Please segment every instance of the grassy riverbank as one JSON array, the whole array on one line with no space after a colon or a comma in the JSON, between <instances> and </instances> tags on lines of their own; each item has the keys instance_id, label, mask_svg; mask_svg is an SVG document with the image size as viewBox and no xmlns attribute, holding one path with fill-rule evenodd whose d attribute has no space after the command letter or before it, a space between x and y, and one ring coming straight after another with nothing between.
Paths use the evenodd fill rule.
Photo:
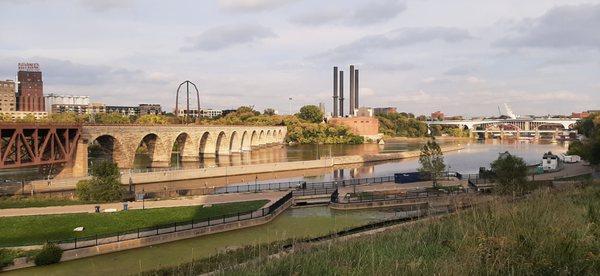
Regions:
<instances>
[{"instance_id":1,"label":"grassy riverbank","mask_svg":"<svg viewBox=\"0 0 600 276\"><path fill-rule=\"evenodd\" d=\"M13 197L0 197L0 209L23 208L41 207L58 206L78 205L87 204L91 203L86 201L75 200L64 198L44 198L26 197L22 197L17 196Z\"/></svg>"},{"instance_id":2,"label":"grassy riverbank","mask_svg":"<svg viewBox=\"0 0 600 276\"><path fill-rule=\"evenodd\" d=\"M269 201L263 200L252 201L231 203L214 205L210 207L194 206L149 209L143 210L134 210L112 213L86 213L51 215L8 217L0 218L0 247L42 244L48 240L59 240L73 238L77 235L82 236L100 235L139 228L151 227L170 223L204 219L224 215L250 211L259 209ZM86 227L84 232L76 234L73 229L80 226Z\"/></svg>"},{"instance_id":3,"label":"grassy riverbank","mask_svg":"<svg viewBox=\"0 0 600 276\"><path fill-rule=\"evenodd\" d=\"M276 275L288 274L307 275L357 274L363 275L422 274L464 275L479 274L501 275L506 274L551 274L600 274L600 186L559 192L544 189L534 192L529 198L516 202L498 200L484 206L437 221L413 225L398 231L370 236L346 242L334 242L288 255L277 260L262 261L231 272L235 274L249 274Z\"/></svg>"}]
</instances>

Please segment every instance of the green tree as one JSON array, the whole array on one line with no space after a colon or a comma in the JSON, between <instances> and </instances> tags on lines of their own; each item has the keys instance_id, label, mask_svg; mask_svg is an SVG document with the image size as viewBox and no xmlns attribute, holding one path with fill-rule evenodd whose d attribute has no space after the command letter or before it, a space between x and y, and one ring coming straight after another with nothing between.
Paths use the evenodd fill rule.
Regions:
<instances>
[{"instance_id":1,"label":"green tree","mask_svg":"<svg viewBox=\"0 0 600 276\"><path fill-rule=\"evenodd\" d=\"M13 121L12 117L7 114L3 113L0 113L0 122L13 122Z\"/></svg>"},{"instance_id":2,"label":"green tree","mask_svg":"<svg viewBox=\"0 0 600 276\"><path fill-rule=\"evenodd\" d=\"M102 124L127 124L131 123L131 119L127 116L124 116L120 114L116 113L101 113L96 115L94 119L95 123Z\"/></svg>"},{"instance_id":3,"label":"green tree","mask_svg":"<svg viewBox=\"0 0 600 276\"><path fill-rule=\"evenodd\" d=\"M520 195L530 190L527 179L527 168L526 164L522 158L510 154L507 152L500 155L491 165L491 173L496 184L495 191L501 194L513 194Z\"/></svg>"},{"instance_id":4,"label":"green tree","mask_svg":"<svg viewBox=\"0 0 600 276\"><path fill-rule=\"evenodd\" d=\"M92 166L91 172L92 178L91 180L83 180L78 183L76 189L76 193L79 199L87 201L112 202L121 200L125 191L121 184L119 170L116 164L110 161L100 161Z\"/></svg>"},{"instance_id":5,"label":"green tree","mask_svg":"<svg viewBox=\"0 0 600 276\"><path fill-rule=\"evenodd\" d=\"M430 175L433 185L436 189L438 186L437 179L442 176L446 166L444 162L443 153L440 146L434 139L426 142L421 148L421 153L419 158L419 162L421 166L418 171L425 174Z\"/></svg>"},{"instance_id":6,"label":"green tree","mask_svg":"<svg viewBox=\"0 0 600 276\"><path fill-rule=\"evenodd\" d=\"M144 115L139 117L136 121L137 124L156 124L160 125L169 124L170 122L169 118L165 116L161 115L147 114L149 115Z\"/></svg>"},{"instance_id":7,"label":"green tree","mask_svg":"<svg viewBox=\"0 0 600 276\"><path fill-rule=\"evenodd\" d=\"M275 110L272 108L268 108L264 110L263 114L266 115L271 116L275 115Z\"/></svg>"},{"instance_id":8,"label":"green tree","mask_svg":"<svg viewBox=\"0 0 600 276\"><path fill-rule=\"evenodd\" d=\"M20 118L16 120L16 122L23 123L35 123L37 120L33 114L27 114L22 118Z\"/></svg>"},{"instance_id":9,"label":"green tree","mask_svg":"<svg viewBox=\"0 0 600 276\"><path fill-rule=\"evenodd\" d=\"M568 154L578 155L595 167L597 168L600 164L600 113L594 113L588 117L577 122L576 126L575 126L579 133L584 135L586 139L582 141L576 141L570 144L569 147Z\"/></svg>"},{"instance_id":10,"label":"green tree","mask_svg":"<svg viewBox=\"0 0 600 276\"><path fill-rule=\"evenodd\" d=\"M323 117L324 115L320 108L314 105L306 105L301 108L299 114L298 112L298 117L301 119L305 120L312 123L320 123L323 121Z\"/></svg>"}]
</instances>

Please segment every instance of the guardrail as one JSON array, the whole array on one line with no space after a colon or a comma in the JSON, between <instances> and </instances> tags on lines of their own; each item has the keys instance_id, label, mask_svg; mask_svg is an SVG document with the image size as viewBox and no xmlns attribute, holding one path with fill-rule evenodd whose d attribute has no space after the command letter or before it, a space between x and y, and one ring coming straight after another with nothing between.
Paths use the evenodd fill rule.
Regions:
<instances>
[{"instance_id":1,"label":"guardrail","mask_svg":"<svg viewBox=\"0 0 600 276\"><path fill-rule=\"evenodd\" d=\"M68 250L95 246L129 240L188 230L213 226L227 223L236 222L264 217L275 213L294 197L291 192L269 206L254 211L246 212L241 212L203 219L174 222L157 226L142 228L138 228L104 234L81 237L77 237L70 239L47 241L58 245L64 250Z\"/></svg>"}]
</instances>

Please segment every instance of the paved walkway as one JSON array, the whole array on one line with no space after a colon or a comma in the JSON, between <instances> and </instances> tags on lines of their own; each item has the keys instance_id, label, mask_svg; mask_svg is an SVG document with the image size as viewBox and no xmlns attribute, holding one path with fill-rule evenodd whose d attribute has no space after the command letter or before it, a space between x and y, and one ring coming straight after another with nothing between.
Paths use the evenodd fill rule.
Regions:
<instances>
[{"instance_id":1,"label":"paved walkway","mask_svg":"<svg viewBox=\"0 0 600 276\"><path fill-rule=\"evenodd\" d=\"M566 163L564 167L561 171L549 173L539 174L541 175L535 175L535 180L553 180L557 178L561 178L568 177L583 175L592 173L593 171L592 167L587 164L587 163L582 161L577 163ZM530 181L533 178L529 177Z\"/></svg>"},{"instance_id":2,"label":"paved walkway","mask_svg":"<svg viewBox=\"0 0 600 276\"><path fill-rule=\"evenodd\" d=\"M358 192L387 191L393 191L402 192L419 188L425 188L433 186L432 181L423 181L417 182L403 184L399 184L392 182L387 182L378 184L358 185L354 188L353 186L349 186L341 188L338 190L340 197L344 196L355 191ZM467 180L459 180L455 179L453 180L438 180L438 184L442 186L455 186L460 185L464 187L468 186Z\"/></svg>"},{"instance_id":3,"label":"paved walkway","mask_svg":"<svg viewBox=\"0 0 600 276\"><path fill-rule=\"evenodd\" d=\"M254 193L222 194L223 195L208 195L185 198L164 200L146 200L145 202L139 201L128 203L129 209L142 209L145 205L145 208L158 208L171 207L190 206L210 204L215 204L246 201L261 200L268 200L270 201L265 207L269 205L287 194L287 192L273 191L268 192ZM26 208L0 209L0 217L22 216L35 215L64 214L73 213L94 213L96 205L101 206L101 210L110 209L123 210L123 203L104 203L106 204L91 204L81 205L59 206L42 207Z\"/></svg>"}]
</instances>

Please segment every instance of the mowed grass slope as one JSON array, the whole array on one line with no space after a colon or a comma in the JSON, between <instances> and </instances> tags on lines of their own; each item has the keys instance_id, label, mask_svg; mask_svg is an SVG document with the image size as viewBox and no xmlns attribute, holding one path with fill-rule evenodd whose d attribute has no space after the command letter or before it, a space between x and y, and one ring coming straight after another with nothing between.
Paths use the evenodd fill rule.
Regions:
<instances>
[{"instance_id":1,"label":"mowed grass slope","mask_svg":"<svg viewBox=\"0 0 600 276\"><path fill-rule=\"evenodd\" d=\"M67 199L57 198L44 198L22 197L0 197L0 209L21 208L43 207L54 206L80 205L83 204L90 204L90 202L86 202L84 201Z\"/></svg>"},{"instance_id":2,"label":"mowed grass slope","mask_svg":"<svg viewBox=\"0 0 600 276\"><path fill-rule=\"evenodd\" d=\"M444 275L592 275L600 275L600 187L596 186L564 192L544 190L537 191L528 198L514 202L499 200L472 210L459 213L444 219L417 224L388 233L374 235L344 242L333 242L288 255L280 259L254 263L225 273L225 274L276 275Z\"/></svg>"},{"instance_id":3,"label":"mowed grass slope","mask_svg":"<svg viewBox=\"0 0 600 276\"><path fill-rule=\"evenodd\" d=\"M52 241L94 235L102 235L116 232L162 225L170 223L204 219L208 218L256 210L267 204L267 200L252 201L220 204L205 208L201 206L192 206L123 211L114 213L89 213L9 217L0 218L0 247L40 244L44 243L48 240ZM85 227L85 231L80 233L73 232L73 229L80 226Z\"/></svg>"}]
</instances>

